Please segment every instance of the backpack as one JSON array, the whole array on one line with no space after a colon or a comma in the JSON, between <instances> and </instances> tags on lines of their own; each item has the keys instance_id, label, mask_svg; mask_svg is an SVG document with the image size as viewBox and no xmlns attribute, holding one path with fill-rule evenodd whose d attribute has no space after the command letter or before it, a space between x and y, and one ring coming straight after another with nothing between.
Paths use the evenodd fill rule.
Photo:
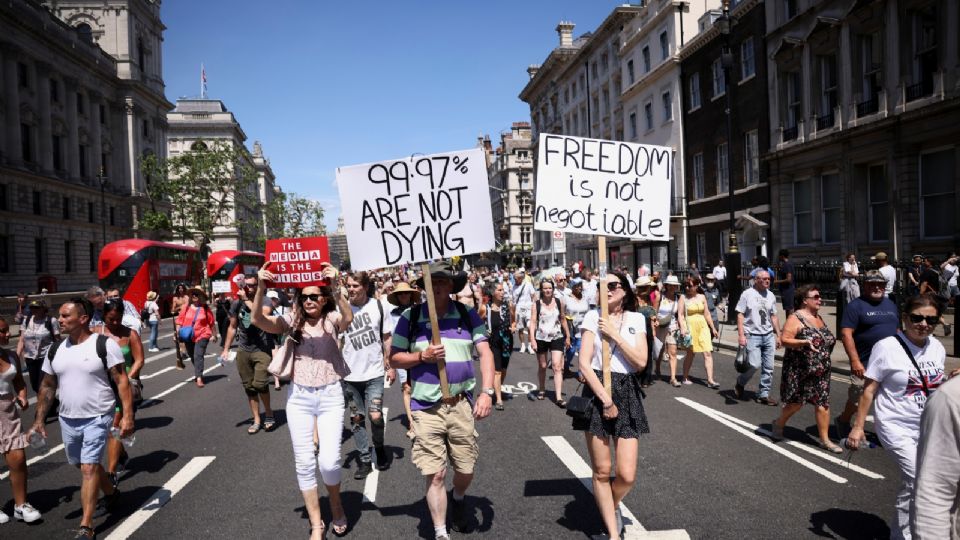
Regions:
<instances>
[{"instance_id":1,"label":"backpack","mask_svg":"<svg viewBox=\"0 0 960 540\"><path fill-rule=\"evenodd\" d=\"M45 321L44 325L48 331L51 335L51 337L55 343L58 341L55 339L56 333L53 328L52 322L52 318L48 316ZM33 319L33 315L31 313L23 324L24 328L29 326Z\"/></svg>"},{"instance_id":2,"label":"backpack","mask_svg":"<svg viewBox=\"0 0 960 540\"><path fill-rule=\"evenodd\" d=\"M96 352L101 361L103 368L106 373L109 384L115 398L119 401L118 391L114 380L110 375L107 363L107 344L108 336L101 334L96 334ZM59 341L52 344L48 350L47 357L50 362L52 368L56 353L63 341Z\"/></svg>"},{"instance_id":3,"label":"backpack","mask_svg":"<svg viewBox=\"0 0 960 540\"><path fill-rule=\"evenodd\" d=\"M413 339L421 313L423 304L417 304L411 308L410 324L409 328L408 341L411 346L414 342ZM472 334L472 328L468 311L465 305L459 302L451 300L459 314L460 329L466 328Z\"/></svg>"}]
</instances>

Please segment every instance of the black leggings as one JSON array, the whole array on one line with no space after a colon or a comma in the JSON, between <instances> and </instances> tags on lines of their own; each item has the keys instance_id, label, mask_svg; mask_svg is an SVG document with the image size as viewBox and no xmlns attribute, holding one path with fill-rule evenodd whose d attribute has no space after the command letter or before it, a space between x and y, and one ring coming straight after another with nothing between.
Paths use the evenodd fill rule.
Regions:
<instances>
[{"instance_id":1,"label":"black leggings","mask_svg":"<svg viewBox=\"0 0 960 540\"><path fill-rule=\"evenodd\" d=\"M43 358L35 359L31 359L27 358L25 362L29 376L31 388L32 388L35 394L39 395L39 390L40 384L44 375L42 371Z\"/></svg>"}]
</instances>

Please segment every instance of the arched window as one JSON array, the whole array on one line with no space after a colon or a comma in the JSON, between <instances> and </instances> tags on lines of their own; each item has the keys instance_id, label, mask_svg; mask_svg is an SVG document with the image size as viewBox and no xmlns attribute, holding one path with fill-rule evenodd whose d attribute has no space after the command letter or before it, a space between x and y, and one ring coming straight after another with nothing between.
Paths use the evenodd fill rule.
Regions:
<instances>
[{"instance_id":1,"label":"arched window","mask_svg":"<svg viewBox=\"0 0 960 540\"><path fill-rule=\"evenodd\" d=\"M208 150L208 147L204 142L200 141L195 141L191 146L191 151L204 151Z\"/></svg>"},{"instance_id":2,"label":"arched window","mask_svg":"<svg viewBox=\"0 0 960 540\"><path fill-rule=\"evenodd\" d=\"M93 43L93 34L92 29L90 25L86 23L79 23L76 27L79 36L84 42L89 43Z\"/></svg>"}]
</instances>

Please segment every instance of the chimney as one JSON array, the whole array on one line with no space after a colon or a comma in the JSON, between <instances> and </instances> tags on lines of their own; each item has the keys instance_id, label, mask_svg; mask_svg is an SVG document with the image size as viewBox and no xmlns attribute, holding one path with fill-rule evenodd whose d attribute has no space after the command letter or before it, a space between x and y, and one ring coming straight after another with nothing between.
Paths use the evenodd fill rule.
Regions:
<instances>
[{"instance_id":1,"label":"chimney","mask_svg":"<svg viewBox=\"0 0 960 540\"><path fill-rule=\"evenodd\" d=\"M573 42L573 30L576 24L566 21L561 21L556 27L559 37L559 47L564 48L572 47Z\"/></svg>"},{"instance_id":2,"label":"chimney","mask_svg":"<svg viewBox=\"0 0 960 540\"><path fill-rule=\"evenodd\" d=\"M528 75L531 80L535 77L538 72L540 68L540 64L532 64L528 66L527 71Z\"/></svg>"},{"instance_id":3,"label":"chimney","mask_svg":"<svg viewBox=\"0 0 960 540\"><path fill-rule=\"evenodd\" d=\"M489 135L485 135L484 139L483 140L483 145L484 149L488 152L492 152L492 144Z\"/></svg>"}]
</instances>

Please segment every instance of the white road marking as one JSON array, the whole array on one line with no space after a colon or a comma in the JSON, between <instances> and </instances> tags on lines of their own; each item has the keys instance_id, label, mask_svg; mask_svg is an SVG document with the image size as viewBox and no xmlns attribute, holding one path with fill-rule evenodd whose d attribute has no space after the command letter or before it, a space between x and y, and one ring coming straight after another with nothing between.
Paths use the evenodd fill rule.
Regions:
<instances>
[{"instance_id":1,"label":"white road marking","mask_svg":"<svg viewBox=\"0 0 960 540\"><path fill-rule=\"evenodd\" d=\"M147 380L160 375L171 370L175 369L175 366L170 366L157 372L147 375L140 376L140 380Z\"/></svg>"},{"instance_id":2,"label":"white road marking","mask_svg":"<svg viewBox=\"0 0 960 540\"><path fill-rule=\"evenodd\" d=\"M29 466L58 452L64 449L64 444L61 444L49 449L46 453L32 457L26 461L26 465ZM6 471L0 474L0 480L2 480L9 476L9 470Z\"/></svg>"},{"instance_id":3,"label":"white road marking","mask_svg":"<svg viewBox=\"0 0 960 540\"><path fill-rule=\"evenodd\" d=\"M817 456L838 465L873 479L884 479L884 476L848 462L849 461L836 457L838 456L815 448L807 444L791 440L784 440L786 444ZM722 412L716 411L718 415L751 430L759 431L770 436L770 431L762 429L745 421Z\"/></svg>"},{"instance_id":4,"label":"white road marking","mask_svg":"<svg viewBox=\"0 0 960 540\"><path fill-rule=\"evenodd\" d=\"M192 459L179 471L159 489L135 512L125 520L107 536L105 540L125 540L135 533L144 523L166 504L192 480L198 476L206 467L215 460L215 456L200 456Z\"/></svg>"},{"instance_id":5,"label":"white road marking","mask_svg":"<svg viewBox=\"0 0 960 540\"><path fill-rule=\"evenodd\" d=\"M681 397L676 397L677 400L686 405L755 441L799 464L819 474L832 481L842 484L847 483L847 479L833 473L795 454L776 444L767 438L762 437L730 420L721 415L718 411L688 399Z\"/></svg>"},{"instance_id":6,"label":"white road marking","mask_svg":"<svg viewBox=\"0 0 960 540\"><path fill-rule=\"evenodd\" d=\"M372 471L366 478L363 493L363 498L364 502L376 503L379 475L379 470L374 466ZM389 407L382 407L382 418L388 418ZM388 422L384 421L384 433L386 433L386 426ZM373 458L372 461L376 461L376 456L374 452L371 457Z\"/></svg>"},{"instance_id":7,"label":"white road marking","mask_svg":"<svg viewBox=\"0 0 960 540\"><path fill-rule=\"evenodd\" d=\"M574 476L578 478L588 491L593 492L592 478L593 474L591 468L563 436L543 436L542 439ZM625 539L650 539L654 538L663 539L690 540L687 532L681 529L665 531L647 531L639 521L621 501L619 508L624 521Z\"/></svg>"}]
</instances>

